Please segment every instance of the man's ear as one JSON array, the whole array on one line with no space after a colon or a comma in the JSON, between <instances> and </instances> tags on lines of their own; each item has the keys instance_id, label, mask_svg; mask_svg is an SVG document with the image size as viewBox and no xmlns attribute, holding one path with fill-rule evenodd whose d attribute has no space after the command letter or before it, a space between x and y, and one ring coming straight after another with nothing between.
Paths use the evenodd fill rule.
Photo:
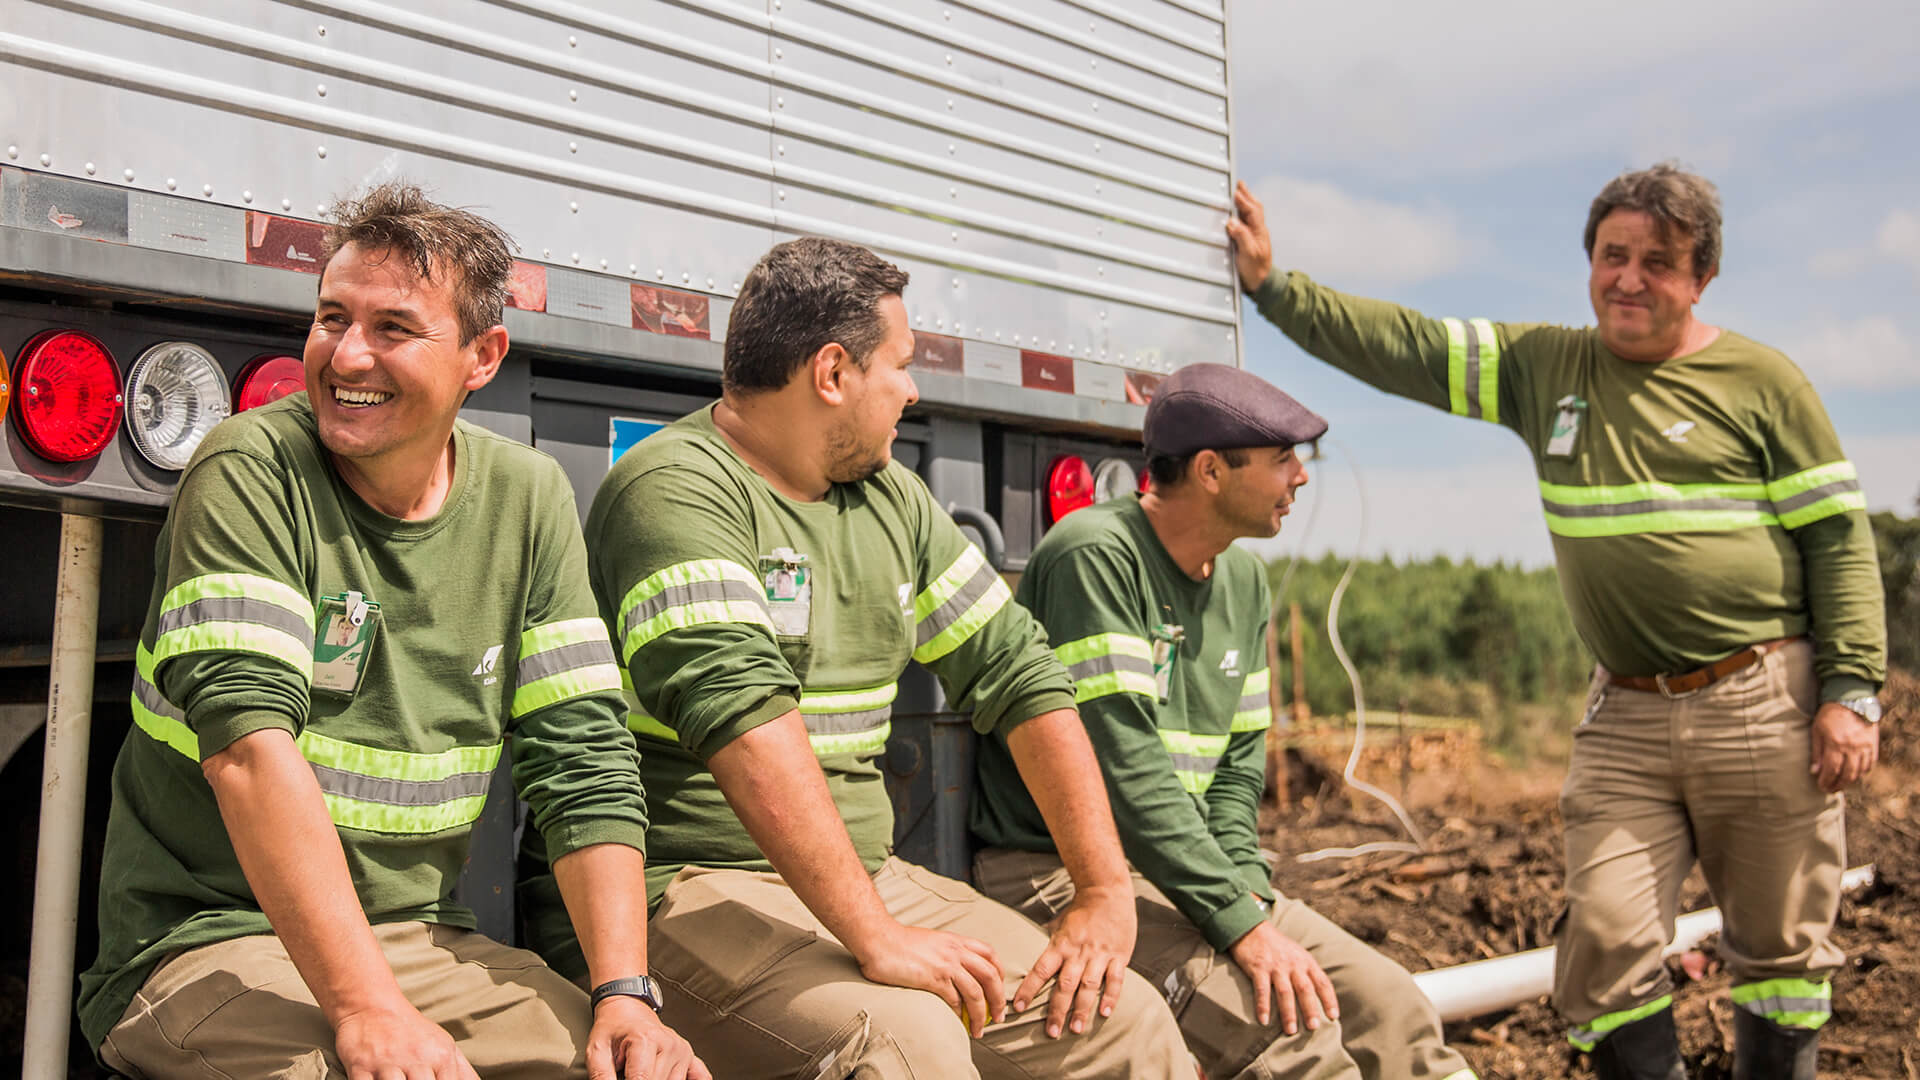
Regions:
<instances>
[{"instance_id":1,"label":"man's ear","mask_svg":"<svg viewBox=\"0 0 1920 1080\"><path fill-rule=\"evenodd\" d=\"M475 362L464 385L467 391L471 392L482 388L494 378L509 348L508 332L503 325L497 324L478 334L473 344L475 349Z\"/></svg>"},{"instance_id":2,"label":"man's ear","mask_svg":"<svg viewBox=\"0 0 1920 1080\"><path fill-rule=\"evenodd\" d=\"M1218 453L1212 450L1201 450L1195 454L1190 467L1190 477L1210 494L1218 493L1225 463Z\"/></svg>"},{"instance_id":3,"label":"man's ear","mask_svg":"<svg viewBox=\"0 0 1920 1080\"><path fill-rule=\"evenodd\" d=\"M838 342L830 342L818 350L811 358L807 369L812 382L814 393L825 403L836 406L845 403L844 379L852 358Z\"/></svg>"}]
</instances>

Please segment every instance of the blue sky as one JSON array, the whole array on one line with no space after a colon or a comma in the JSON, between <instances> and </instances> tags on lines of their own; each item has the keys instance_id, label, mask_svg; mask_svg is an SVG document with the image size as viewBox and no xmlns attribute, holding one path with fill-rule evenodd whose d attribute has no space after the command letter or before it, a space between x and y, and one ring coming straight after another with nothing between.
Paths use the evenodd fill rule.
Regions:
<instances>
[{"instance_id":1,"label":"blue sky","mask_svg":"<svg viewBox=\"0 0 1920 1080\"><path fill-rule=\"evenodd\" d=\"M1718 183L1725 211L1723 270L1697 310L1701 317L1782 349L1811 376L1864 480L1871 506L1913 514L1920 491L1920 48L1920 3L1624 0L1598 9L1505 0L1424 4L1367 0L1311 5L1265 0L1230 0L1237 170L1269 206L1278 266L1302 269L1335 288L1397 301L1431 314L1590 325L1580 234L1589 200L1616 172L1673 157ZM1247 307L1246 363L1328 417L1337 444L1308 489L1322 504L1309 536L1299 511L1273 550L1351 551L1360 517L1351 468L1361 469L1368 500L1366 552L1416 558L1436 553L1546 565L1552 558L1525 450L1513 434L1385 396L1307 357Z\"/></svg>"}]
</instances>

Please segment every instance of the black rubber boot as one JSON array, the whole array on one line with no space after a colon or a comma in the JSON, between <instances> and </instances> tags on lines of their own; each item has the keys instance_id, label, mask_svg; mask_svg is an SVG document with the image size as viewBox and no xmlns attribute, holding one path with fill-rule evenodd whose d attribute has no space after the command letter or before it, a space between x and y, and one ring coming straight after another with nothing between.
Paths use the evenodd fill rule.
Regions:
<instances>
[{"instance_id":1,"label":"black rubber boot","mask_svg":"<svg viewBox=\"0 0 1920 1080\"><path fill-rule=\"evenodd\" d=\"M1607 1034L1590 1054L1590 1059L1599 1080L1688 1080L1680 1053L1672 1011L1668 1008L1622 1026Z\"/></svg>"},{"instance_id":2,"label":"black rubber boot","mask_svg":"<svg viewBox=\"0 0 1920 1080\"><path fill-rule=\"evenodd\" d=\"M1743 1009L1735 1009L1735 1048L1733 1074L1734 1080L1815 1080L1819 1033L1817 1029L1783 1027Z\"/></svg>"}]
</instances>

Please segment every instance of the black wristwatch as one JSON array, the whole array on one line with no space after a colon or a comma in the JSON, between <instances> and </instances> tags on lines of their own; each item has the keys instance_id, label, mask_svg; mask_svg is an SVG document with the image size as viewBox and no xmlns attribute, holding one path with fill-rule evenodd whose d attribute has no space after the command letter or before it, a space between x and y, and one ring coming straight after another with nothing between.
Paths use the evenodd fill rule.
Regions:
<instances>
[{"instance_id":1,"label":"black wristwatch","mask_svg":"<svg viewBox=\"0 0 1920 1080\"><path fill-rule=\"evenodd\" d=\"M618 996L634 997L640 1000L657 1013L662 1011L663 1003L657 983L650 976L643 975L610 980L595 987L590 994L591 1006L595 1008L606 998Z\"/></svg>"}]
</instances>

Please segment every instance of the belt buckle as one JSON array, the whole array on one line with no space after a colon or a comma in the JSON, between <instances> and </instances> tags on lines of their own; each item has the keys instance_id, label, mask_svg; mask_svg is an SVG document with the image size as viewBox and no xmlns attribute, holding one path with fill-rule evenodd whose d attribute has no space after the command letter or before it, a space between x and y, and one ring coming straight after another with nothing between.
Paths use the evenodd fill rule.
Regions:
<instances>
[{"instance_id":1,"label":"belt buckle","mask_svg":"<svg viewBox=\"0 0 1920 1080\"><path fill-rule=\"evenodd\" d=\"M1654 681L1660 693L1669 700L1682 700L1699 694L1705 687L1701 687L1679 693L1675 693L1669 689L1667 682L1667 673L1659 673L1654 676Z\"/></svg>"}]
</instances>

